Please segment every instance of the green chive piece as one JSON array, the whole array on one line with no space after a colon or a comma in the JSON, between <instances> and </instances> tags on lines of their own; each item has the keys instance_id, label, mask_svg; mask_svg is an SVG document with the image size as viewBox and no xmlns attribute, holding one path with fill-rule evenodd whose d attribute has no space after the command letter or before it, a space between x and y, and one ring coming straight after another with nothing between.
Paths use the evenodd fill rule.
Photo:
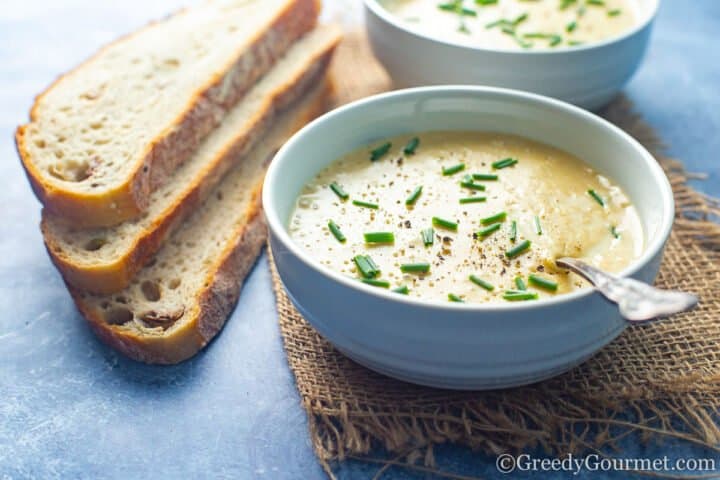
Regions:
<instances>
[{"instance_id":1,"label":"green chive piece","mask_svg":"<svg viewBox=\"0 0 720 480\"><path fill-rule=\"evenodd\" d=\"M561 10L568 8L571 5L577 2L577 0L562 0L560 7Z\"/></svg>"},{"instance_id":2,"label":"green chive piece","mask_svg":"<svg viewBox=\"0 0 720 480\"><path fill-rule=\"evenodd\" d=\"M569 42L568 40L568 45L573 46L577 46L582 45L585 43L581 41L570 40Z\"/></svg>"},{"instance_id":3,"label":"green chive piece","mask_svg":"<svg viewBox=\"0 0 720 480\"><path fill-rule=\"evenodd\" d=\"M429 272L430 268L430 263L412 263L410 264L403 264L399 267L403 273L425 273Z\"/></svg>"},{"instance_id":4,"label":"green chive piece","mask_svg":"<svg viewBox=\"0 0 720 480\"><path fill-rule=\"evenodd\" d=\"M556 35L554 36L553 36L549 43L549 46L553 47L558 45L562 42L562 38L560 35Z\"/></svg>"},{"instance_id":5,"label":"green chive piece","mask_svg":"<svg viewBox=\"0 0 720 480\"><path fill-rule=\"evenodd\" d=\"M338 184L335 182L330 183L330 187L333 191L341 200L345 200L349 198L349 194Z\"/></svg>"},{"instance_id":6,"label":"green chive piece","mask_svg":"<svg viewBox=\"0 0 720 480\"><path fill-rule=\"evenodd\" d=\"M495 223L484 228L477 232L477 235L484 238L485 237L496 231L501 227L501 223Z\"/></svg>"},{"instance_id":7,"label":"green chive piece","mask_svg":"<svg viewBox=\"0 0 720 480\"><path fill-rule=\"evenodd\" d=\"M524 241L504 253L509 258L514 258L528 250L532 243L528 240L524 240Z\"/></svg>"},{"instance_id":8,"label":"green chive piece","mask_svg":"<svg viewBox=\"0 0 720 480\"><path fill-rule=\"evenodd\" d=\"M391 142L387 142L370 151L370 161L376 161L378 160L388 153L392 145Z\"/></svg>"},{"instance_id":9,"label":"green chive piece","mask_svg":"<svg viewBox=\"0 0 720 480\"><path fill-rule=\"evenodd\" d=\"M488 291L492 291L494 290L494 286L488 282L477 276L472 274L469 276L469 280L479 286Z\"/></svg>"},{"instance_id":10,"label":"green chive piece","mask_svg":"<svg viewBox=\"0 0 720 480\"><path fill-rule=\"evenodd\" d=\"M474 196L476 197L468 197L459 199L459 203L462 204L477 203L484 202L486 201L486 197L478 196Z\"/></svg>"},{"instance_id":11,"label":"green chive piece","mask_svg":"<svg viewBox=\"0 0 720 480\"><path fill-rule=\"evenodd\" d=\"M552 38L552 34L539 33L533 32L531 33L527 33L523 34L524 39L525 38L532 39L547 39Z\"/></svg>"},{"instance_id":12,"label":"green chive piece","mask_svg":"<svg viewBox=\"0 0 720 480\"><path fill-rule=\"evenodd\" d=\"M421 235L424 246L429 246L433 245L434 241L434 229L432 228L428 228L421 231Z\"/></svg>"},{"instance_id":13,"label":"green chive piece","mask_svg":"<svg viewBox=\"0 0 720 480\"><path fill-rule=\"evenodd\" d=\"M598 204L604 207L605 205L603 198L592 189L591 189L586 192L598 203Z\"/></svg>"},{"instance_id":14,"label":"green chive piece","mask_svg":"<svg viewBox=\"0 0 720 480\"><path fill-rule=\"evenodd\" d=\"M493 181L498 180L498 175L492 174L475 173L471 175L473 180L486 181Z\"/></svg>"},{"instance_id":15,"label":"green chive piece","mask_svg":"<svg viewBox=\"0 0 720 480\"><path fill-rule=\"evenodd\" d=\"M519 301L534 300L538 299L538 294L533 292L506 292L503 296L504 299L510 301Z\"/></svg>"},{"instance_id":16,"label":"green chive piece","mask_svg":"<svg viewBox=\"0 0 720 480\"><path fill-rule=\"evenodd\" d=\"M614 238L619 239L620 237L620 233L617 231L616 226L615 227L614 225L610 227L610 231Z\"/></svg>"},{"instance_id":17,"label":"green chive piece","mask_svg":"<svg viewBox=\"0 0 720 480\"><path fill-rule=\"evenodd\" d=\"M405 295L408 295L409 293L409 289L407 285L402 285L392 290L393 292Z\"/></svg>"},{"instance_id":18,"label":"green chive piece","mask_svg":"<svg viewBox=\"0 0 720 480\"><path fill-rule=\"evenodd\" d=\"M610 17L614 17L619 15L623 12L621 11L623 10L619 9L608 10L607 15Z\"/></svg>"},{"instance_id":19,"label":"green chive piece","mask_svg":"<svg viewBox=\"0 0 720 480\"><path fill-rule=\"evenodd\" d=\"M555 282L546 278L542 277L532 274L530 274L528 278L530 284L536 287L555 292L558 288L558 284Z\"/></svg>"},{"instance_id":20,"label":"green chive piece","mask_svg":"<svg viewBox=\"0 0 720 480\"><path fill-rule=\"evenodd\" d=\"M529 17L528 13L524 13L520 15L511 23L515 26L525 21Z\"/></svg>"},{"instance_id":21,"label":"green chive piece","mask_svg":"<svg viewBox=\"0 0 720 480\"><path fill-rule=\"evenodd\" d=\"M475 0L475 3L478 5L484 6L493 5L498 3L498 0Z\"/></svg>"},{"instance_id":22,"label":"green chive piece","mask_svg":"<svg viewBox=\"0 0 720 480\"><path fill-rule=\"evenodd\" d=\"M486 189L485 185L475 183L471 181L463 181L459 183L461 187L479 191L485 191Z\"/></svg>"},{"instance_id":23,"label":"green chive piece","mask_svg":"<svg viewBox=\"0 0 720 480\"><path fill-rule=\"evenodd\" d=\"M460 303L464 303L464 300L460 297L457 295L450 293L448 295L448 300L452 302Z\"/></svg>"},{"instance_id":24,"label":"green chive piece","mask_svg":"<svg viewBox=\"0 0 720 480\"><path fill-rule=\"evenodd\" d=\"M442 173L445 177L446 176L452 175L461 171L465 169L465 165L464 163L460 163L460 164L445 168L444 166L442 169Z\"/></svg>"},{"instance_id":25,"label":"green chive piece","mask_svg":"<svg viewBox=\"0 0 720 480\"><path fill-rule=\"evenodd\" d=\"M490 29L500 25L511 26L512 26L512 21L510 21L505 19L501 19L487 24L485 26L486 29Z\"/></svg>"},{"instance_id":26,"label":"green chive piece","mask_svg":"<svg viewBox=\"0 0 720 480\"><path fill-rule=\"evenodd\" d=\"M495 223L502 222L506 219L507 214L503 211L485 218L481 219L480 222L483 225L487 225Z\"/></svg>"},{"instance_id":27,"label":"green chive piece","mask_svg":"<svg viewBox=\"0 0 720 480\"><path fill-rule=\"evenodd\" d=\"M371 278L364 278L360 280L362 281L362 282L372 286L384 288L388 288L390 287L390 283L388 281L375 279Z\"/></svg>"},{"instance_id":28,"label":"green chive piece","mask_svg":"<svg viewBox=\"0 0 720 480\"><path fill-rule=\"evenodd\" d=\"M408 141L408 142L404 148L403 151L406 155L413 155L420 142L419 137L415 137Z\"/></svg>"},{"instance_id":29,"label":"green chive piece","mask_svg":"<svg viewBox=\"0 0 720 480\"><path fill-rule=\"evenodd\" d=\"M510 239L513 243L516 241L517 237L517 223L514 219L511 224L510 231Z\"/></svg>"},{"instance_id":30,"label":"green chive piece","mask_svg":"<svg viewBox=\"0 0 720 480\"><path fill-rule=\"evenodd\" d=\"M336 239L341 243L343 243L346 241L346 237L344 235L341 231L339 227L333 220L329 220L328 224L328 228Z\"/></svg>"},{"instance_id":31,"label":"green chive piece","mask_svg":"<svg viewBox=\"0 0 720 480\"><path fill-rule=\"evenodd\" d=\"M586 0L587 5L602 6L606 5L604 0Z\"/></svg>"},{"instance_id":32,"label":"green chive piece","mask_svg":"<svg viewBox=\"0 0 720 480\"><path fill-rule=\"evenodd\" d=\"M379 244L394 243L394 234L391 232L370 232L368 233L364 233L364 238L366 243L373 244Z\"/></svg>"},{"instance_id":33,"label":"green chive piece","mask_svg":"<svg viewBox=\"0 0 720 480\"><path fill-rule=\"evenodd\" d=\"M415 189L405 201L406 205L414 205L420 196L422 192L423 186L419 186L415 188Z\"/></svg>"},{"instance_id":34,"label":"green chive piece","mask_svg":"<svg viewBox=\"0 0 720 480\"><path fill-rule=\"evenodd\" d=\"M510 157L494 162L491 164L494 169L501 169L512 166L518 163L518 159L508 158Z\"/></svg>"},{"instance_id":35,"label":"green chive piece","mask_svg":"<svg viewBox=\"0 0 720 480\"><path fill-rule=\"evenodd\" d=\"M577 23L576 21L572 21L566 25L566 31L569 33L573 32L577 27Z\"/></svg>"},{"instance_id":36,"label":"green chive piece","mask_svg":"<svg viewBox=\"0 0 720 480\"><path fill-rule=\"evenodd\" d=\"M354 200L352 201L353 205L366 208L374 209L378 209L380 207L376 204L367 202L359 200Z\"/></svg>"},{"instance_id":37,"label":"green chive piece","mask_svg":"<svg viewBox=\"0 0 720 480\"><path fill-rule=\"evenodd\" d=\"M519 291L523 291L527 290L527 286L521 276L519 276L514 279L515 284L517 287Z\"/></svg>"},{"instance_id":38,"label":"green chive piece","mask_svg":"<svg viewBox=\"0 0 720 480\"><path fill-rule=\"evenodd\" d=\"M376 276L380 273L380 269L374 262L369 255L358 255L353 258L353 260L361 274L365 278L372 278Z\"/></svg>"},{"instance_id":39,"label":"green chive piece","mask_svg":"<svg viewBox=\"0 0 720 480\"><path fill-rule=\"evenodd\" d=\"M534 217L534 221L537 235L541 235L543 234L543 230L541 225L539 217L536 214Z\"/></svg>"},{"instance_id":40,"label":"green chive piece","mask_svg":"<svg viewBox=\"0 0 720 480\"><path fill-rule=\"evenodd\" d=\"M443 228L454 231L457 231L458 227L458 223L447 220L437 217L432 217L432 222L433 226Z\"/></svg>"}]
</instances>

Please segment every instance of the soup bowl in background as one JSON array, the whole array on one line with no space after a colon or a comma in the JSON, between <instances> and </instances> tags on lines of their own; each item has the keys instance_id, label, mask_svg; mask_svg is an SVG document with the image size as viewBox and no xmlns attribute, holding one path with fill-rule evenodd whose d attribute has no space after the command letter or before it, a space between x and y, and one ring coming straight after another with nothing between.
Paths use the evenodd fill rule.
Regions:
<instances>
[{"instance_id":1,"label":"soup bowl in background","mask_svg":"<svg viewBox=\"0 0 720 480\"><path fill-rule=\"evenodd\" d=\"M644 252L619 274L652 283L657 274L664 246L673 224L674 204L669 182L651 154L622 130L589 112L556 100L527 93L487 87L456 86L409 89L375 96L346 105L317 119L301 130L280 149L270 165L263 189L263 205L268 222L273 256L282 282L295 307L316 330L350 358L374 370L409 382L455 389L489 389L526 384L556 375L584 361L620 334L626 326L617 309L592 288L531 302L479 304L464 304L414 298L364 284L321 265L290 237L287 226L300 191L319 171L341 156L385 137L431 130L465 130L492 131L521 136L560 148L580 158L597 171L613 179L624 190L638 211L644 234Z\"/></svg>"},{"instance_id":2,"label":"soup bowl in background","mask_svg":"<svg viewBox=\"0 0 720 480\"><path fill-rule=\"evenodd\" d=\"M636 0L639 16L636 26L622 35L606 40L579 46L537 50L492 49L451 42L416 29L402 21L383 7L381 0L364 0L366 31L374 54L387 70L397 88L433 85L472 84L516 89L549 96L592 110L607 104L622 88L635 72L643 60L660 0Z\"/></svg>"}]
</instances>

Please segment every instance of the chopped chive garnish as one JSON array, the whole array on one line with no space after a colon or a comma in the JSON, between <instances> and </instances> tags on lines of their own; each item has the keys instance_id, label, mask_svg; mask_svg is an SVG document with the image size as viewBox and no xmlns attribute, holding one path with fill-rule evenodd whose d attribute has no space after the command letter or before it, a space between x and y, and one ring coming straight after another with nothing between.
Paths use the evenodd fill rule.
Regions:
<instances>
[{"instance_id":1,"label":"chopped chive garnish","mask_svg":"<svg viewBox=\"0 0 720 480\"><path fill-rule=\"evenodd\" d=\"M525 240L504 253L509 258L513 258L523 253L530 248L531 244L530 240Z\"/></svg>"},{"instance_id":2,"label":"chopped chive garnish","mask_svg":"<svg viewBox=\"0 0 720 480\"><path fill-rule=\"evenodd\" d=\"M349 198L349 194L346 192L344 190L340 185L335 182L330 183L330 187L333 191L340 199L345 200Z\"/></svg>"},{"instance_id":3,"label":"chopped chive garnish","mask_svg":"<svg viewBox=\"0 0 720 480\"><path fill-rule=\"evenodd\" d=\"M486 202L486 197L478 196L473 197L460 198L458 203L463 204Z\"/></svg>"},{"instance_id":4,"label":"chopped chive garnish","mask_svg":"<svg viewBox=\"0 0 720 480\"><path fill-rule=\"evenodd\" d=\"M406 205L414 205L420 196L422 192L423 186L419 186L415 188L415 189L405 201Z\"/></svg>"},{"instance_id":5,"label":"chopped chive garnish","mask_svg":"<svg viewBox=\"0 0 720 480\"><path fill-rule=\"evenodd\" d=\"M558 287L557 283L551 280L532 274L530 274L528 278L530 284L536 287L551 291L557 291Z\"/></svg>"},{"instance_id":6,"label":"chopped chive garnish","mask_svg":"<svg viewBox=\"0 0 720 480\"><path fill-rule=\"evenodd\" d=\"M432 228L428 228L421 231L421 235L424 246L429 246L433 245L434 239L434 229Z\"/></svg>"},{"instance_id":7,"label":"chopped chive garnish","mask_svg":"<svg viewBox=\"0 0 720 480\"><path fill-rule=\"evenodd\" d=\"M577 46L582 45L585 43L581 41L571 40L569 40L568 43L568 45L573 46Z\"/></svg>"},{"instance_id":8,"label":"chopped chive garnish","mask_svg":"<svg viewBox=\"0 0 720 480\"><path fill-rule=\"evenodd\" d=\"M367 233L364 233L364 238L366 243L372 243L370 244L379 243L394 243L394 234L391 232L371 232Z\"/></svg>"},{"instance_id":9,"label":"chopped chive garnish","mask_svg":"<svg viewBox=\"0 0 720 480\"><path fill-rule=\"evenodd\" d=\"M478 5L484 6L493 5L498 3L498 0L475 0L475 3Z\"/></svg>"},{"instance_id":10,"label":"chopped chive garnish","mask_svg":"<svg viewBox=\"0 0 720 480\"><path fill-rule=\"evenodd\" d=\"M577 27L577 23L576 21L572 21L566 25L566 31L569 33L573 32Z\"/></svg>"},{"instance_id":11,"label":"chopped chive garnish","mask_svg":"<svg viewBox=\"0 0 720 480\"><path fill-rule=\"evenodd\" d=\"M434 226L444 228L450 230L457 231L458 227L458 223L447 220L437 217L432 217L432 223Z\"/></svg>"},{"instance_id":12,"label":"chopped chive garnish","mask_svg":"<svg viewBox=\"0 0 720 480\"><path fill-rule=\"evenodd\" d=\"M513 243L516 241L517 237L517 221L513 220L510 227L510 239Z\"/></svg>"},{"instance_id":13,"label":"chopped chive garnish","mask_svg":"<svg viewBox=\"0 0 720 480\"><path fill-rule=\"evenodd\" d=\"M393 292L405 295L408 295L409 293L409 289L407 285L402 285L392 290Z\"/></svg>"},{"instance_id":14,"label":"chopped chive garnish","mask_svg":"<svg viewBox=\"0 0 720 480\"><path fill-rule=\"evenodd\" d=\"M549 46L553 47L556 46L562 42L562 38L560 35L556 35L554 36L553 36L549 43Z\"/></svg>"},{"instance_id":15,"label":"chopped chive garnish","mask_svg":"<svg viewBox=\"0 0 720 480\"><path fill-rule=\"evenodd\" d=\"M527 290L527 286L521 276L519 276L514 279L515 284L518 289L518 290L523 291Z\"/></svg>"},{"instance_id":16,"label":"chopped chive garnish","mask_svg":"<svg viewBox=\"0 0 720 480\"><path fill-rule=\"evenodd\" d=\"M602 6L606 5L604 0L586 0L587 5Z\"/></svg>"},{"instance_id":17,"label":"chopped chive garnish","mask_svg":"<svg viewBox=\"0 0 720 480\"><path fill-rule=\"evenodd\" d=\"M514 27L510 26L505 26L501 28L501 30L502 32L509 35L513 35L515 34L515 30Z\"/></svg>"},{"instance_id":18,"label":"chopped chive garnish","mask_svg":"<svg viewBox=\"0 0 720 480\"><path fill-rule=\"evenodd\" d=\"M364 278L360 280L362 281L362 282L372 286L384 288L388 288L390 287L390 283L388 281L375 279L371 278Z\"/></svg>"},{"instance_id":19,"label":"chopped chive garnish","mask_svg":"<svg viewBox=\"0 0 720 480\"><path fill-rule=\"evenodd\" d=\"M496 169L501 169L515 165L519 161L516 159L510 158L506 158L492 163L492 167Z\"/></svg>"},{"instance_id":20,"label":"chopped chive garnish","mask_svg":"<svg viewBox=\"0 0 720 480\"><path fill-rule=\"evenodd\" d=\"M487 225L499 222L503 222L506 218L507 214L503 211L488 217L486 217L480 220L481 224L483 225Z\"/></svg>"},{"instance_id":21,"label":"chopped chive garnish","mask_svg":"<svg viewBox=\"0 0 720 480\"><path fill-rule=\"evenodd\" d=\"M370 151L370 160L375 161L379 159L388 153L392 145L391 142L387 142Z\"/></svg>"},{"instance_id":22,"label":"chopped chive garnish","mask_svg":"<svg viewBox=\"0 0 720 480\"><path fill-rule=\"evenodd\" d=\"M444 166L442 169L442 173L445 177L446 176L452 175L461 171L465 169L465 164L461 163L459 164L445 168Z\"/></svg>"},{"instance_id":23,"label":"chopped chive garnish","mask_svg":"<svg viewBox=\"0 0 720 480\"><path fill-rule=\"evenodd\" d=\"M425 273L429 272L430 268L430 263L412 263L410 264L403 264L399 267L403 273Z\"/></svg>"},{"instance_id":24,"label":"chopped chive garnish","mask_svg":"<svg viewBox=\"0 0 720 480\"><path fill-rule=\"evenodd\" d=\"M380 207L376 204L367 202L359 200L354 200L352 201L353 205L366 208L374 209L378 209Z\"/></svg>"},{"instance_id":25,"label":"chopped chive garnish","mask_svg":"<svg viewBox=\"0 0 720 480\"><path fill-rule=\"evenodd\" d=\"M482 279L481 278L471 274L469 277L469 280L479 286L488 291L490 291L494 290L494 286L488 282Z\"/></svg>"},{"instance_id":26,"label":"chopped chive garnish","mask_svg":"<svg viewBox=\"0 0 720 480\"><path fill-rule=\"evenodd\" d=\"M513 22L505 19L501 19L487 24L485 26L486 29L490 29L500 25L511 26L512 26Z\"/></svg>"},{"instance_id":27,"label":"chopped chive garnish","mask_svg":"<svg viewBox=\"0 0 720 480\"><path fill-rule=\"evenodd\" d=\"M605 203L601 196L592 189L591 189L586 192L594 199L595 199L597 203L604 207Z\"/></svg>"},{"instance_id":28,"label":"chopped chive garnish","mask_svg":"<svg viewBox=\"0 0 720 480\"><path fill-rule=\"evenodd\" d=\"M498 180L498 175L492 174L473 173L475 174L472 174L472 179L482 181L491 181Z\"/></svg>"},{"instance_id":29,"label":"chopped chive garnish","mask_svg":"<svg viewBox=\"0 0 720 480\"><path fill-rule=\"evenodd\" d=\"M460 303L464 303L464 300L460 297L457 295L450 293L448 295L448 300L452 302Z\"/></svg>"},{"instance_id":30,"label":"chopped chive garnish","mask_svg":"<svg viewBox=\"0 0 720 480\"><path fill-rule=\"evenodd\" d=\"M533 32L531 33L527 33L523 34L524 39L525 38L532 39L547 39L552 37L554 35L550 34L540 33Z\"/></svg>"},{"instance_id":31,"label":"chopped chive garnish","mask_svg":"<svg viewBox=\"0 0 720 480\"><path fill-rule=\"evenodd\" d=\"M406 155L410 155L414 154L417 147L418 147L419 143L420 142L418 137L415 137L408 141L408 142L404 148L403 151Z\"/></svg>"},{"instance_id":32,"label":"chopped chive garnish","mask_svg":"<svg viewBox=\"0 0 720 480\"><path fill-rule=\"evenodd\" d=\"M607 15L610 17L612 17L620 15L623 12L621 11L623 10L619 9L608 10Z\"/></svg>"},{"instance_id":33,"label":"chopped chive garnish","mask_svg":"<svg viewBox=\"0 0 720 480\"><path fill-rule=\"evenodd\" d=\"M539 217L536 214L534 217L534 222L536 230L537 235L541 235L543 234L543 230L541 225Z\"/></svg>"},{"instance_id":34,"label":"chopped chive garnish","mask_svg":"<svg viewBox=\"0 0 720 480\"><path fill-rule=\"evenodd\" d=\"M329 230L330 230L333 235L339 242L343 243L346 241L346 237L344 235L341 231L339 227L333 220L329 220L328 225Z\"/></svg>"},{"instance_id":35,"label":"chopped chive garnish","mask_svg":"<svg viewBox=\"0 0 720 480\"><path fill-rule=\"evenodd\" d=\"M614 238L618 239L619 237L620 239L620 235L615 226L614 225L610 227L610 231Z\"/></svg>"},{"instance_id":36,"label":"chopped chive garnish","mask_svg":"<svg viewBox=\"0 0 720 480\"><path fill-rule=\"evenodd\" d=\"M504 299L510 301L518 301L533 300L538 299L538 294L533 292L506 292L503 296Z\"/></svg>"},{"instance_id":37,"label":"chopped chive garnish","mask_svg":"<svg viewBox=\"0 0 720 480\"><path fill-rule=\"evenodd\" d=\"M460 182L461 187L479 191L485 191L486 189L485 185L475 183L471 181L464 181Z\"/></svg>"},{"instance_id":38,"label":"chopped chive garnish","mask_svg":"<svg viewBox=\"0 0 720 480\"><path fill-rule=\"evenodd\" d=\"M501 223L495 223L484 228L477 232L477 235L484 238L485 237L496 231L501 227Z\"/></svg>"},{"instance_id":39,"label":"chopped chive garnish","mask_svg":"<svg viewBox=\"0 0 720 480\"><path fill-rule=\"evenodd\" d=\"M513 25L516 26L521 23L525 21L528 17L529 16L528 13L524 13L520 15L514 20L512 22Z\"/></svg>"},{"instance_id":40,"label":"chopped chive garnish","mask_svg":"<svg viewBox=\"0 0 720 480\"><path fill-rule=\"evenodd\" d=\"M380 272L379 268L374 262L369 255L358 255L353 258L353 260L361 274L365 278L372 278L378 275Z\"/></svg>"}]
</instances>

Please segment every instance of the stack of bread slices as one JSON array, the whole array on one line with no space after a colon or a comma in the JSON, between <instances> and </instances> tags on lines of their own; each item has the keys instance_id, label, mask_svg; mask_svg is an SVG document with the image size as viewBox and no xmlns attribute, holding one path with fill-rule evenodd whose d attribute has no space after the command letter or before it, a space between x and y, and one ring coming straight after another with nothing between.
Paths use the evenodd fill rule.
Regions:
<instances>
[{"instance_id":1,"label":"stack of bread slices","mask_svg":"<svg viewBox=\"0 0 720 480\"><path fill-rule=\"evenodd\" d=\"M61 273L78 308L100 339L140 362L175 364L196 354L219 332L238 300L241 285L264 245L266 234L260 202L260 191L267 162L294 132L325 109L330 91L325 72L341 34L335 26L318 26L319 0L208 0L111 43L79 67L62 76L35 100L29 123L17 128L16 146L33 189L43 205L41 229L50 256Z\"/></svg>"}]
</instances>

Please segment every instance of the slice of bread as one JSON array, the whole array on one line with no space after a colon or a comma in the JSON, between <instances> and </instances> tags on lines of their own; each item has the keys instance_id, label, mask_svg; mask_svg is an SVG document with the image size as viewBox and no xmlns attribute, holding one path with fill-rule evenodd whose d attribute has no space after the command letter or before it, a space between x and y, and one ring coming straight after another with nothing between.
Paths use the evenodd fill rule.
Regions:
<instances>
[{"instance_id":1,"label":"slice of bread","mask_svg":"<svg viewBox=\"0 0 720 480\"><path fill-rule=\"evenodd\" d=\"M147 363L174 364L193 356L218 333L237 302L242 284L265 243L267 234L260 203L262 182L267 164L275 152L293 132L322 111L326 105L328 88L323 82L297 106L286 112L252 152L218 184L206 201L171 238L150 264L141 270L128 288L116 294L105 296L91 294L68 285L76 304L97 335L106 343L132 358Z\"/></svg>"},{"instance_id":2,"label":"slice of bread","mask_svg":"<svg viewBox=\"0 0 720 480\"><path fill-rule=\"evenodd\" d=\"M31 110L29 124L19 127L16 133L16 144L29 180L37 196L47 209L77 224L96 226L112 225L137 216L148 207L150 194L166 181L169 174L189 157L208 133L218 125L227 112L297 39L315 26L319 10L319 0L210 0L196 7L185 9L163 21L154 23L107 46L74 70L62 76L37 98Z\"/></svg>"},{"instance_id":3,"label":"slice of bread","mask_svg":"<svg viewBox=\"0 0 720 480\"><path fill-rule=\"evenodd\" d=\"M340 30L333 26L321 26L306 35L289 50L286 54L228 115L219 128L209 135L192 157L172 175L166 184L151 195L149 209L140 217L112 227L80 228L67 223L60 217L44 210L41 227L48 251L53 261L68 283L87 291L97 293L111 293L125 288L135 274L157 251L165 240L205 198L212 188L229 169L240 161L250 152L283 109L303 95L323 77L333 50L340 38Z\"/></svg>"}]
</instances>

